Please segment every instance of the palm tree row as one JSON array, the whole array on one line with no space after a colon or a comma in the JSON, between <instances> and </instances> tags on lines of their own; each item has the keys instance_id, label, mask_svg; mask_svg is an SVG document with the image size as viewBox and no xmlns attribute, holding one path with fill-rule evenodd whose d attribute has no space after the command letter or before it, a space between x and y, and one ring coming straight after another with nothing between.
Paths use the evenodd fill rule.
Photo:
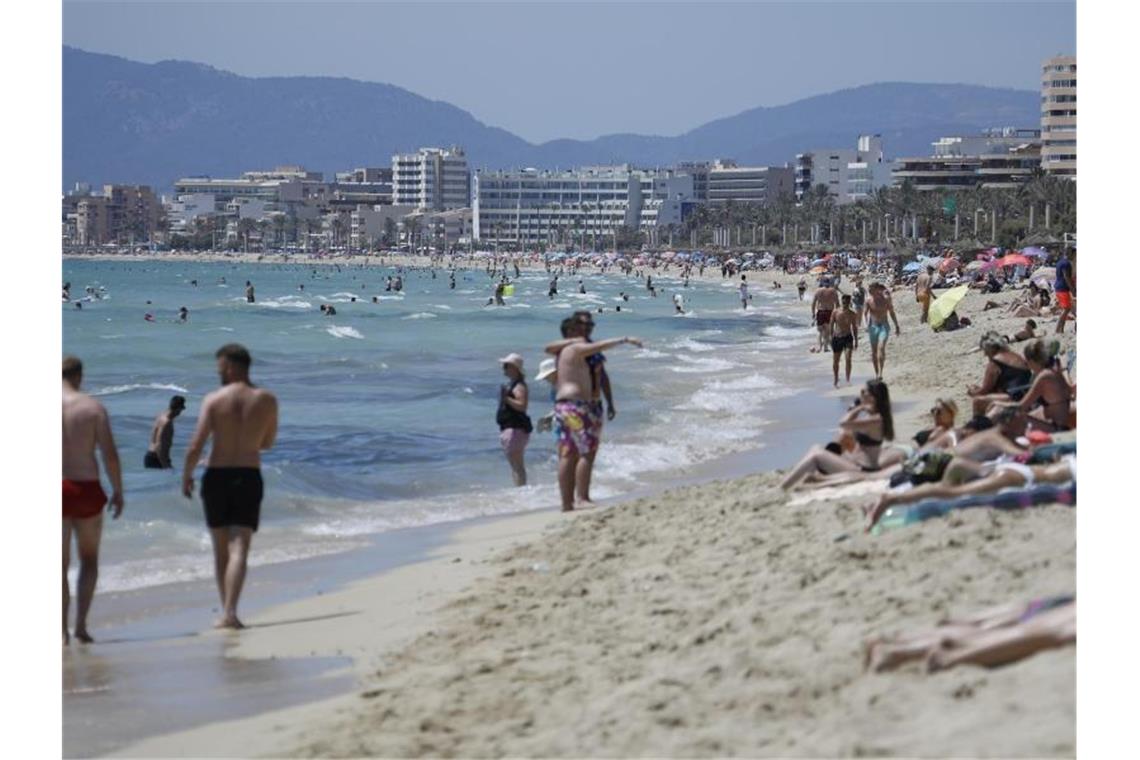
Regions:
<instances>
[{"instance_id":1,"label":"palm tree row","mask_svg":"<svg viewBox=\"0 0 1140 760\"><path fill-rule=\"evenodd\" d=\"M918 191L908 181L897 187L885 187L854 203L839 206L823 184L813 188L797 203L787 195L770 204L733 203L699 206L679 228L675 241L677 246L751 247L820 245L824 246L897 245L952 246L956 243L1015 247L1027 239L1045 241L1076 231L1076 193L1074 183L1039 173L1017 188L1001 189L969 187L951 191ZM659 233L658 246L668 244Z\"/></svg>"}]
</instances>

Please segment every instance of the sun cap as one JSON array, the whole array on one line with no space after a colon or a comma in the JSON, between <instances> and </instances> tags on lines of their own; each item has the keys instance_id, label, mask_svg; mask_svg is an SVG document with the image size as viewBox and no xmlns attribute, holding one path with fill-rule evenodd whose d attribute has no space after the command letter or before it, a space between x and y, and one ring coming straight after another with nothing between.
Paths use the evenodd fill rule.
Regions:
<instances>
[{"instance_id":1,"label":"sun cap","mask_svg":"<svg viewBox=\"0 0 1140 760\"><path fill-rule=\"evenodd\" d=\"M516 353L511 353L499 359L499 363L504 364L510 364L515 366L520 372L523 370L524 360L520 354Z\"/></svg>"},{"instance_id":2,"label":"sun cap","mask_svg":"<svg viewBox=\"0 0 1140 760\"><path fill-rule=\"evenodd\" d=\"M541 361L538 373L534 379L537 381L544 380L557 372L556 360L552 358L548 358Z\"/></svg>"}]
</instances>

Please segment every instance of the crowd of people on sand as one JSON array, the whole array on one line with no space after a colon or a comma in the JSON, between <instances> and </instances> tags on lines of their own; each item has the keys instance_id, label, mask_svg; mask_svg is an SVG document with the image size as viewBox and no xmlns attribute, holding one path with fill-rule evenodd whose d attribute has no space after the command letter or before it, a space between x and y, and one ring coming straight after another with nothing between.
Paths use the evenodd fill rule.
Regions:
<instances>
[{"instance_id":1,"label":"crowd of people on sand","mask_svg":"<svg viewBox=\"0 0 1140 760\"><path fill-rule=\"evenodd\" d=\"M780 487L823 486L839 487L856 482L882 481L883 494L863 508L866 531L875 535L965 508L1019 509L1037 505L1076 505L1076 414L1075 347L1063 358L1060 341L1038 331L1039 321L1055 314L1057 334L1075 313L1075 252L1060 257L1055 272L1056 311L1048 311L1048 287L1029 280L1020 295L1004 308L1009 316L1030 317L1012 337L991 329L980 336L977 349L985 358L979 382L964 389L970 402L969 418L960 425L958 404L951 398L938 398L930 410L930 426L915 433L910 444L897 443L889 389L883 377L888 316L900 333L889 290L877 281L869 284L861 313L851 307L856 294L838 293L834 279L824 276L810 306L819 337L813 351L832 351L834 384L839 382L840 353L847 357L846 376L850 382L850 354L858 342L858 327L866 323L871 342L874 375L839 421L834 441L812 447L785 475ZM1067 594L1029 602L1018 602L962 620L947 621L932 630L870 640L866 644L866 666L874 671L888 670L913 660L923 660L931 672L963 663L997 666L1075 641L1075 597ZM920 325L929 321L935 271L930 267L916 278L914 285Z\"/></svg>"},{"instance_id":2,"label":"crowd of people on sand","mask_svg":"<svg viewBox=\"0 0 1140 760\"><path fill-rule=\"evenodd\" d=\"M1062 357L1058 340L1045 340L1037 326L1055 313L1057 334L1075 317L1075 251L1057 261L1052 297L1039 280L1023 278L1024 290L1007 306L987 305L1028 321L1012 337L988 330L977 343L985 359L978 383L965 389L971 417L960 425L958 403L940 398L930 410L930 426L913 434L912 444L899 444L885 375L888 338L902 334L892 295L908 285L894 265L845 272L851 279L846 293L840 267L821 274L809 306L817 336L812 352L831 354L833 381L838 387L841 367L849 384L862 329L866 329L873 375L839 421L835 440L813 448L783 477L782 489L882 480L889 489L864 509L866 531L876 534L955 509L985 506L1007 508L1043 503L1075 503L1076 349ZM277 402L272 393L251 383L251 353L241 345L229 344L216 351L216 368L223 386L205 397L182 467L182 493L193 496L195 471L208 440L212 444L200 487L222 613L217 627L242 629L238 611L253 534L258 530L263 493L259 453L272 447L277 434ZM595 339L593 312L580 309L561 321L559 338L549 343L534 382L545 382L551 409L534 422L523 356L512 352L498 359L505 379L500 389L496 417L502 449L516 487L528 484L524 453L535 430L554 438L561 509L567 512L592 505L590 486L604 425L617 415L605 352L622 345L642 346L635 337ZM63 640L70 641L68 569L73 535L79 562L74 639L91 643L87 622L98 573L98 548L105 508L117 519L124 508L122 471L105 407L81 391L84 367L71 355L63 360ZM871 640L866 647L868 667L882 671L921 658L931 670L968 662L993 666L1071 642L1075 636L1075 598L1061 595L943 624L934 630ZM186 407L186 398L176 395L154 421L143 467L170 469L174 422ZM501 305L520 274L518 261L505 256L484 263L494 289L488 305ZM651 297L658 295L653 276L669 269L671 262L655 262L641 270L621 259L595 265L600 274L610 270L642 278ZM928 268L913 281L920 325L928 321L940 273ZM581 261L546 262L549 299L558 294L559 278L577 278L578 293L586 291ZM722 278L739 277L738 295L743 311L752 303L746 274L722 264ZM675 263L685 287L703 262ZM385 282L386 292L404 290L403 271ZM101 487L97 451L113 490L109 498ZM671 300L675 314L685 314L684 297L678 289ZM245 300L256 303L254 284L245 281ZM798 299L805 300L807 276L797 282ZM448 288L455 290L457 265L452 260ZM86 299L98 300L104 291L88 286ZM333 317L336 308L326 303L320 311ZM64 284L63 299L71 300L70 283ZM431 261L432 279L443 257ZM185 323L189 311L183 306L178 318Z\"/></svg>"}]
</instances>

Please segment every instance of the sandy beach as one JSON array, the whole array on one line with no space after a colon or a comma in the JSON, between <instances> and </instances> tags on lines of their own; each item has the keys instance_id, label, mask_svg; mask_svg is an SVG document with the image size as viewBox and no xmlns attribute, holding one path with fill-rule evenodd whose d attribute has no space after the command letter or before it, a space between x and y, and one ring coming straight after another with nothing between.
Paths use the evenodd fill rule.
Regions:
<instances>
[{"instance_id":1,"label":"sandy beach","mask_svg":"<svg viewBox=\"0 0 1140 760\"><path fill-rule=\"evenodd\" d=\"M427 560L258 613L247 622L307 621L293 625L264 625L225 639L225 657L248 660L348 657L356 689L348 695L148 739L115 753L131 756L890 756L1058 757L1075 754L1075 648L1046 652L998 670L964 667L928 676L917 663L883 675L863 671L863 641L872 637L932 626L945 616L1075 590L1075 511L1053 505L1016 512L969 510L876 536L864 535L861 506L876 498L880 483L783 494L777 473L763 473L680 488L565 517L549 511L492 521L461 531ZM988 297L971 292L958 311L975 322L969 329L937 334L921 325L909 289L894 294L903 335L890 338L885 376L896 405L907 409L895 418L900 441L917 431L935 397L951 398L968 411L967 385L981 379L983 356L970 351L988 328L1011 335L1025 320L981 309L987 298L1005 303L1014 293ZM767 272L748 276L758 300L774 279L791 288L799 277ZM871 375L865 341L855 356L854 383ZM830 380L831 355L815 356L821 377ZM841 387L834 395L853 396L854 385Z\"/></svg>"}]
</instances>

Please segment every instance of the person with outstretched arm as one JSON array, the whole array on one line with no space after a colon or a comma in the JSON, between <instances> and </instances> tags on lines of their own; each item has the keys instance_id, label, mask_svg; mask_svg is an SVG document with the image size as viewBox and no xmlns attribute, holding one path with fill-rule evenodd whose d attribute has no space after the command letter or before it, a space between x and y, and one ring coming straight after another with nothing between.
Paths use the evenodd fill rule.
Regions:
<instances>
[{"instance_id":1,"label":"person with outstretched arm","mask_svg":"<svg viewBox=\"0 0 1140 760\"><path fill-rule=\"evenodd\" d=\"M580 459L595 454L598 444L598 427L592 408L592 372L587 360L590 356L621 345L642 346L641 340L630 337L617 338L588 343L579 321L572 317L563 322L563 333L568 337L546 347L546 352L557 356L558 385L556 392L555 415L560 430L558 475L563 512L573 511L575 504L574 498ZM590 504L584 498L582 504Z\"/></svg>"}]
</instances>

